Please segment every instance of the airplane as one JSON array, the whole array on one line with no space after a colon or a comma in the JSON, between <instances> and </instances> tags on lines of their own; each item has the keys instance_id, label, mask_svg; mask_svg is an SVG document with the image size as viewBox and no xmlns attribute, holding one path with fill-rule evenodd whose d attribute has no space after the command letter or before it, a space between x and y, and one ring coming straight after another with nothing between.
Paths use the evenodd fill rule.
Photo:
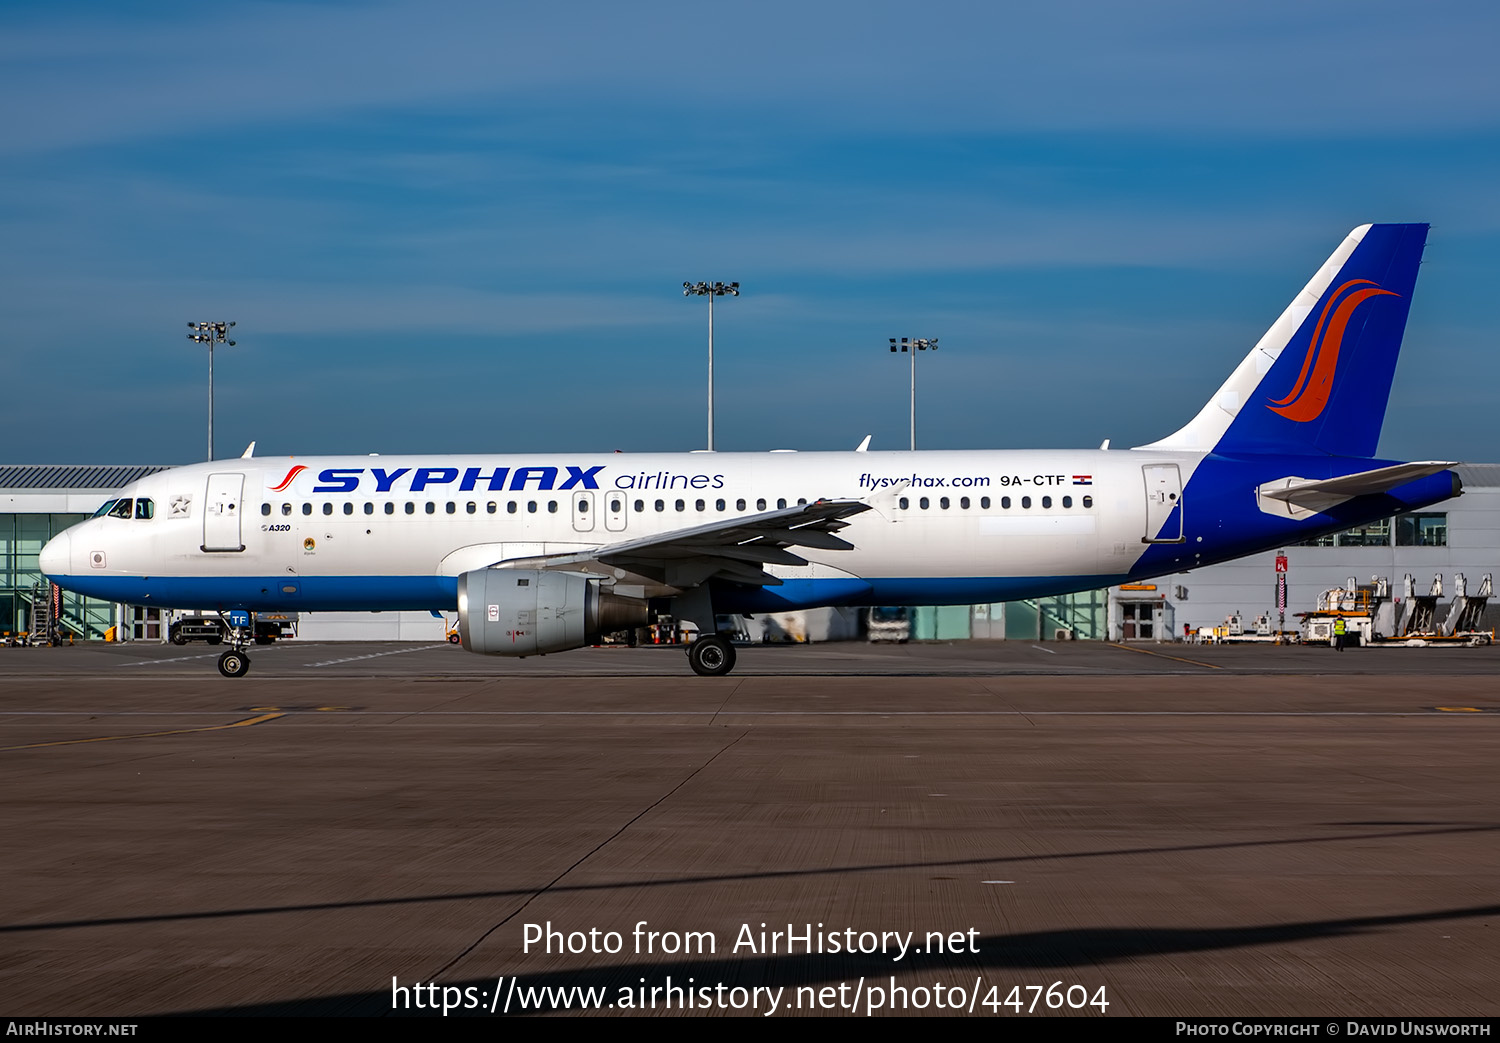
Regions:
<instances>
[{"instance_id":1,"label":"airplane","mask_svg":"<svg viewBox=\"0 0 1500 1043\"><path fill-rule=\"evenodd\" d=\"M1350 233L1194 418L1157 442L1122 450L939 451L735 453L285 457L221 460L170 469L141 478L43 547L40 569L63 588L115 602L169 608L216 608L229 622L232 648L217 663L225 677L243 676L249 669L250 611L418 610L458 613L461 644L471 653L522 657L581 648L610 632L647 624L655 608L697 626L700 637L686 648L695 673L721 677L736 667L736 648L717 630L716 615L835 606L970 604L1036 598L1148 579L1295 543L1449 499L1463 491L1452 461L1403 462L1373 459L1428 229L1426 224L1372 224Z\"/></svg>"}]
</instances>

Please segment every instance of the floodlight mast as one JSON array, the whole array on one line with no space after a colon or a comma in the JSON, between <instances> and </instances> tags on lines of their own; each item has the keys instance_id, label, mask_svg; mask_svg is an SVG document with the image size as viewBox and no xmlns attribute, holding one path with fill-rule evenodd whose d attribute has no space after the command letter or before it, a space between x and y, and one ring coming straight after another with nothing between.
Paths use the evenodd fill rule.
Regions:
<instances>
[{"instance_id":1,"label":"floodlight mast","mask_svg":"<svg viewBox=\"0 0 1500 1043\"><path fill-rule=\"evenodd\" d=\"M911 362L910 397L910 451L916 451L915 428L915 413L916 359L918 351L937 350L938 338L908 338L902 337L899 341L895 338L888 338L891 352L910 352Z\"/></svg>"},{"instance_id":2,"label":"floodlight mast","mask_svg":"<svg viewBox=\"0 0 1500 1043\"><path fill-rule=\"evenodd\" d=\"M726 295L739 296L739 282L699 282L695 283L683 282L683 296L708 296L709 310L708 355L708 398L707 451L715 451L714 434L714 344L713 303L714 297Z\"/></svg>"},{"instance_id":3,"label":"floodlight mast","mask_svg":"<svg viewBox=\"0 0 1500 1043\"><path fill-rule=\"evenodd\" d=\"M213 349L215 343L226 344L233 347L236 342L228 338L228 330L236 325L234 321L220 322L188 322L189 329L195 331L188 334L188 339L208 346L209 377L208 388L208 460L214 460L214 430Z\"/></svg>"}]
</instances>

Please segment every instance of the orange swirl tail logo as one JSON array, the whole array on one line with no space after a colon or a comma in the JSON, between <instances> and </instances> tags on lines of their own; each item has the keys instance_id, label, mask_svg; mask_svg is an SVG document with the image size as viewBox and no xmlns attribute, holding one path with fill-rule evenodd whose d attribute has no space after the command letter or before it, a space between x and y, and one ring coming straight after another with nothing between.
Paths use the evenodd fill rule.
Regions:
<instances>
[{"instance_id":1,"label":"orange swirl tail logo","mask_svg":"<svg viewBox=\"0 0 1500 1043\"><path fill-rule=\"evenodd\" d=\"M304 465L296 465L291 468L286 476L279 484L272 487L270 491L277 492L285 490L300 473L308 468Z\"/></svg>"},{"instance_id":2,"label":"orange swirl tail logo","mask_svg":"<svg viewBox=\"0 0 1500 1043\"><path fill-rule=\"evenodd\" d=\"M1381 295L1400 296L1390 291L1384 290L1370 280L1356 279L1343 284L1331 295L1320 316L1295 385L1287 397L1273 401L1267 408L1295 422L1308 422L1320 416L1327 404L1331 394L1343 338L1352 314L1364 300ZM1358 285L1366 288L1350 290Z\"/></svg>"}]
</instances>

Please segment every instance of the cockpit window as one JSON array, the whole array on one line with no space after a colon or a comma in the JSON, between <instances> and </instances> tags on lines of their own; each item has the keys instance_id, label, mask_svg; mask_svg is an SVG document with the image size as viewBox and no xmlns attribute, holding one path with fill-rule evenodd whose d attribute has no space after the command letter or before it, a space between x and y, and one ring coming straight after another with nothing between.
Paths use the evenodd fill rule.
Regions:
<instances>
[{"instance_id":1,"label":"cockpit window","mask_svg":"<svg viewBox=\"0 0 1500 1043\"><path fill-rule=\"evenodd\" d=\"M107 515L116 504L118 500L110 500L101 505L94 513L91 517L99 517Z\"/></svg>"},{"instance_id":2,"label":"cockpit window","mask_svg":"<svg viewBox=\"0 0 1500 1043\"><path fill-rule=\"evenodd\" d=\"M112 509L107 512L108 516L117 518L128 519L132 517L133 501L131 498L123 498L116 501Z\"/></svg>"},{"instance_id":3,"label":"cockpit window","mask_svg":"<svg viewBox=\"0 0 1500 1043\"><path fill-rule=\"evenodd\" d=\"M148 498L137 498L135 506L135 518L139 520L151 520L154 516L154 502Z\"/></svg>"}]
</instances>

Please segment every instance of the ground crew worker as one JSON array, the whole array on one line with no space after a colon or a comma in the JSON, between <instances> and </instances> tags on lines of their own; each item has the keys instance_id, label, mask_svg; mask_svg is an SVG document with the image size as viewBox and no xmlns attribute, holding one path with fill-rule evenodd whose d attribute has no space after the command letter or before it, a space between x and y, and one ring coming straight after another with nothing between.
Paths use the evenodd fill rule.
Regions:
<instances>
[{"instance_id":1,"label":"ground crew worker","mask_svg":"<svg viewBox=\"0 0 1500 1043\"><path fill-rule=\"evenodd\" d=\"M1334 638L1334 645L1336 649L1341 652L1344 647L1345 638L1347 627L1345 619L1341 617L1335 620L1333 628Z\"/></svg>"}]
</instances>

